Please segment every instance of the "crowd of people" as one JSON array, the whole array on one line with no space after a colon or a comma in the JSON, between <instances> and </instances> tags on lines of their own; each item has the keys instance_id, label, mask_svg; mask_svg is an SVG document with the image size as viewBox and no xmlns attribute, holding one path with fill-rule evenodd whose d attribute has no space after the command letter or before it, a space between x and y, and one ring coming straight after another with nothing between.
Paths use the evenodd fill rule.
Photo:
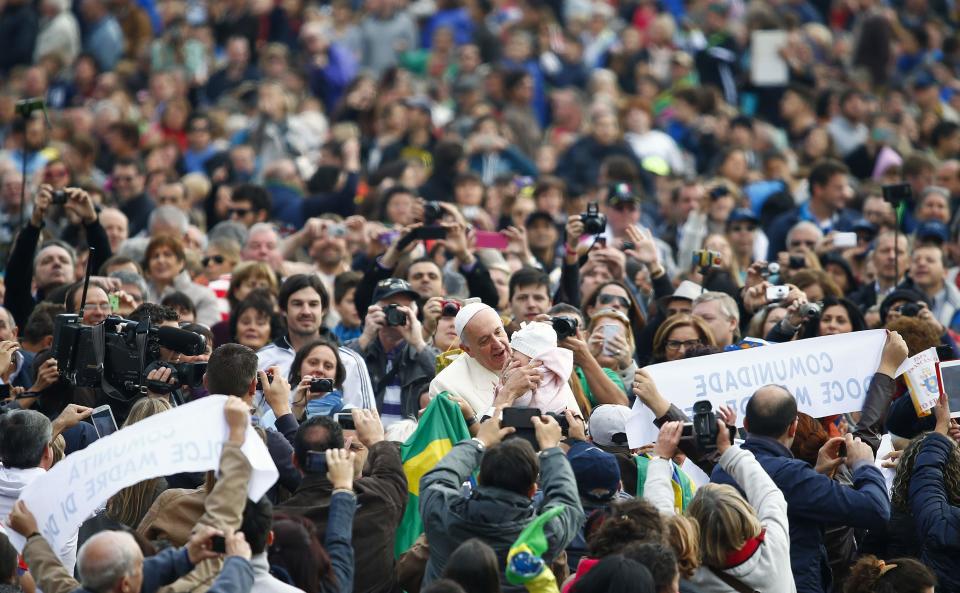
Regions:
<instances>
[{"instance_id":1,"label":"crowd of people","mask_svg":"<svg viewBox=\"0 0 960 593\"><path fill-rule=\"evenodd\" d=\"M928 413L918 410L897 370L906 359L936 346L941 360L960 357L960 14L950 1L676 0L496 0L283 0L4 0L0 13L0 261L5 262L0 294L0 593L306 592L343 593L655 592L960 593L960 428L944 395ZM794 341L881 329L887 336L859 410L813 418L785 385L759 386L739 409L716 408L716 425L696 423L645 367ZM120 431L211 395L224 395L224 439L212 471L153 476L107 497L62 546L20 494L57 464L112 438L92 413L104 411ZM260 438L278 473L260 500L247 497L253 470L243 445ZM652 442L632 442L629 419L650 412L660 432ZM121 331L123 348L102 346Z\"/></svg>"}]
</instances>

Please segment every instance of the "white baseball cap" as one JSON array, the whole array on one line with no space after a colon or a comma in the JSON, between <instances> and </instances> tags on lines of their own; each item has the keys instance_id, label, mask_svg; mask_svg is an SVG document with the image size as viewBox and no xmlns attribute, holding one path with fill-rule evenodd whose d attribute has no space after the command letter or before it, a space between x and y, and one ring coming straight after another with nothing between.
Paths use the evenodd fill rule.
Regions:
<instances>
[{"instance_id":1,"label":"white baseball cap","mask_svg":"<svg viewBox=\"0 0 960 593\"><path fill-rule=\"evenodd\" d=\"M593 442L601 446L618 447L623 447L627 445L626 434L626 423L633 413L631 408L622 405L610 404L604 404L593 409L589 419L589 430ZM618 437L621 433L623 437Z\"/></svg>"}]
</instances>

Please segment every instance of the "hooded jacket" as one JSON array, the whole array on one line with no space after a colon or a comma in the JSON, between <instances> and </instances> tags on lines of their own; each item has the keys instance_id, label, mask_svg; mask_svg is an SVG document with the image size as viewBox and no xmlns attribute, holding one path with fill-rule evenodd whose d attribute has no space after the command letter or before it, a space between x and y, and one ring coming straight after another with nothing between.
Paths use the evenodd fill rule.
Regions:
<instances>
[{"instance_id":1,"label":"hooded jacket","mask_svg":"<svg viewBox=\"0 0 960 593\"><path fill-rule=\"evenodd\" d=\"M559 505L564 507L564 511L544 525L544 534L549 545L544 560L549 562L574 539L585 520L573 472L561 448L552 448L540 452L540 481L544 496L539 508L535 507L528 496L495 487L479 485L467 499L462 494L461 486L479 466L483 452L475 439L459 442L420 482L420 512L430 549L430 556L422 583L424 587L441 575L449 557L462 542L473 537L481 539L496 552L499 566L505 566L508 551L522 531L539 513ZM509 585L500 574L504 591L520 591L524 589Z\"/></svg>"}]
</instances>

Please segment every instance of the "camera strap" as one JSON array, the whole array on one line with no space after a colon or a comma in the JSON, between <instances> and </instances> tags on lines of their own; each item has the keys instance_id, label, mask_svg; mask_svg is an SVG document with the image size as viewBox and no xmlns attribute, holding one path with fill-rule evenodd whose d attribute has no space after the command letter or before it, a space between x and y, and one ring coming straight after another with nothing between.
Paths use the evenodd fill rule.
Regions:
<instances>
[{"instance_id":1,"label":"camera strap","mask_svg":"<svg viewBox=\"0 0 960 593\"><path fill-rule=\"evenodd\" d=\"M91 327L91 339L95 362L102 389L107 396L115 400L125 401L121 394L109 383L106 376L104 364L105 356L105 325L102 322Z\"/></svg>"},{"instance_id":2,"label":"camera strap","mask_svg":"<svg viewBox=\"0 0 960 593\"><path fill-rule=\"evenodd\" d=\"M759 593L758 591L750 587L738 579L724 572L708 566L709 570L719 579L739 593Z\"/></svg>"}]
</instances>

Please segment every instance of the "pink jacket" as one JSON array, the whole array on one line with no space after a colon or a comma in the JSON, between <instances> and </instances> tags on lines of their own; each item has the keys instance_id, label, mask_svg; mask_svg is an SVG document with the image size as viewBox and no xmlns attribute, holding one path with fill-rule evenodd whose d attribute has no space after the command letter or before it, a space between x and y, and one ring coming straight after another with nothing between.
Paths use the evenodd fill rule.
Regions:
<instances>
[{"instance_id":1,"label":"pink jacket","mask_svg":"<svg viewBox=\"0 0 960 593\"><path fill-rule=\"evenodd\" d=\"M572 351L559 347L555 347L532 359L541 363L543 378L538 389L532 392L528 392L516 400L514 405L518 407L530 407L539 408L543 413L550 412L562 413L563 409L570 409L576 411L578 407L576 400L568 382L573 372L573 355Z\"/></svg>"}]
</instances>

